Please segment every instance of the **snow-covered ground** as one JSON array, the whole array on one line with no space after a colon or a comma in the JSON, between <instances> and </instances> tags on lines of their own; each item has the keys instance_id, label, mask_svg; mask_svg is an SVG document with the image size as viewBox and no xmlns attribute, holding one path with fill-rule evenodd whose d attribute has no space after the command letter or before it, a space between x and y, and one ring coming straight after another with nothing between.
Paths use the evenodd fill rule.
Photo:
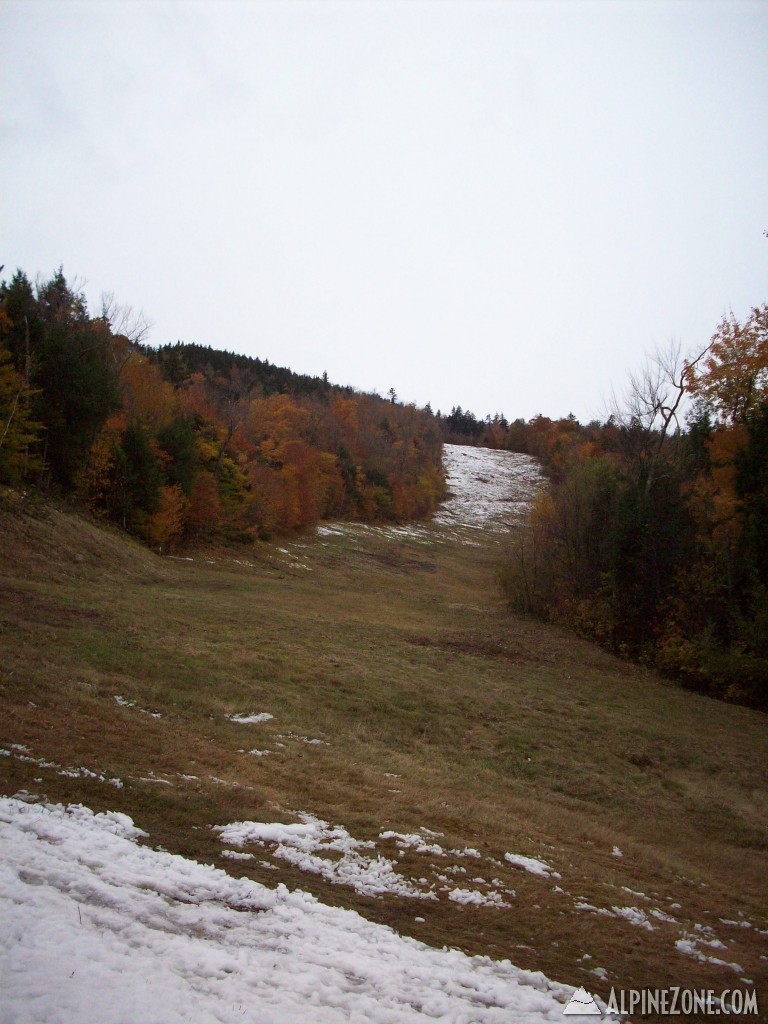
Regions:
<instances>
[{"instance_id":1,"label":"snow-covered ground","mask_svg":"<svg viewBox=\"0 0 768 1024\"><path fill-rule=\"evenodd\" d=\"M440 506L434 518L435 523L445 526L498 531L506 529L528 511L535 494L543 479L537 462L528 456L512 452L456 445L445 445L443 458L449 493L448 499Z\"/></svg>"},{"instance_id":2,"label":"snow-covered ground","mask_svg":"<svg viewBox=\"0 0 768 1024\"><path fill-rule=\"evenodd\" d=\"M559 1020L574 989L549 981L542 973L522 971L508 962L467 956L455 950L435 950L349 911L324 906L308 894L278 885L276 890L138 843L147 836L124 814L92 812L81 806L42 805L0 797L0 1024L164 1024L213 1022L395 1024L430 1020L454 1024L534 1024Z\"/></svg>"}]
</instances>

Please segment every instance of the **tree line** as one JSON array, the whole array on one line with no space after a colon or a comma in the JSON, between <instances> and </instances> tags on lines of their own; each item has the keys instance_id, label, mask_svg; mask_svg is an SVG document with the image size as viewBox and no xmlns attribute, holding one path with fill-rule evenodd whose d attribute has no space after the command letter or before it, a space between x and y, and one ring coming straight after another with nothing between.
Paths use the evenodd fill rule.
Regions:
<instances>
[{"instance_id":1,"label":"tree line","mask_svg":"<svg viewBox=\"0 0 768 1024\"><path fill-rule=\"evenodd\" d=\"M428 410L336 386L323 377L306 377L262 360L184 343L153 348L145 344L147 323L107 295L97 316L91 315L82 292L67 282L62 270L33 284L22 270L0 286L0 484L36 489L65 498L107 519L163 552L183 543L254 540L306 528L327 517L397 521L428 516L444 494L440 423Z\"/></svg>"},{"instance_id":2,"label":"tree line","mask_svg":"<svg viewBox=\"0 0 768 1024\"><path fill-rule=\"evenodd\" d=\"M152 348L145 344L147 323L106 295L98 315L90 315L84 295L59 272L33 285L21 270L0 287L0 483L63 496L165 552L184 543L245 542L300 530L328 517L397 521L428 516L445 494L440 452L444 441L521 451L541 459L549 478L501 576L511 603L518 611L565 623L623 656L654 665L703 693L768 708L768 306L756 307L744 321L724 317L705 350L686 360L674 346L649 358L604 420L583 425L574 417L507 421L503 414L481 420L457 406L446 416L380 396L364 394L246 356L185 343Z\"/></svg>"},{"instance_id":3,"label":"tree line","mask_svg":"<svg viewBox=\"0 0 768 1024\"><path fill-rule=\"evenodd\" d=\"M631 375L625 396L614 400L606 421L582 425L573 417L554 421L542 416L509 424L503 446L541 458L549 478L502 574L505 589L516 610L566 624L617 653L658 668L699 692L768 709L768 306L763 305L741 322L732 315L722 319L705 350L685 360L675 345L650 356L641 370Z\"/></svg>"}]
</instances>

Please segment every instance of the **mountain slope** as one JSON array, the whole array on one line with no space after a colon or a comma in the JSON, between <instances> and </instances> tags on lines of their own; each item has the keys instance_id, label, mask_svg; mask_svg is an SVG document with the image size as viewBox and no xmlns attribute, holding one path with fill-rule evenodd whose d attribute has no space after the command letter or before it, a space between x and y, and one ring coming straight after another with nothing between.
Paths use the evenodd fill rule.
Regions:
<instances>
[{"instance_id":1,"label":"mountain slope","mask_svg":"<svg viewBox=\"0 0 768 1024\"><path fill-rule=\"evenodd\" d=\"M745 977L765 992L765 851L768 845L767 740L764 715L688 694L559 631L508 615L493 577L501 555L514 553L514 534L445 522L411 528L334 524L284 545L210 551L192 560L159 559L108 534L101 559L93 555L91 527L73 519L61 545L42 520L23 517L24 527L0 553L4 657L1 790L127 813L149 834L146 844L217 865L271 887L279 880L426 942L492 956L607 997L611 986L737 988ZM377 856L390 862L410 893L375 890L364 883ZM464 474L486 497L500 464ZM458 489L462 451L449 448L448 484ZM242 822L241 845L221 841L239 834L211 829ZM499 519L513 524L513 504L498 502ZM303 824L303 846L285 839ZM85 548L79 562L75 538L81 529Z\"/></svg>"}]
</instances>

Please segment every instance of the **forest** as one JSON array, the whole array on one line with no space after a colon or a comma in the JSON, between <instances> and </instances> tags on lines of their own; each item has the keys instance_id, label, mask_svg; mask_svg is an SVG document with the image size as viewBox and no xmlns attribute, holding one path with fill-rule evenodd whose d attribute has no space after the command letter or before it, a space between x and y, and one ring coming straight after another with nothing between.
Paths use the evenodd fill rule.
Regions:
<instances>
[{"instance_id":1,"label":"forest","mask_svg":"<svg viewBox=\"0 0 768 1024\"><path fill-rule=\"evenodd\" d=\"M620 655L651 666L702 693L768 710L768 306L762 305L740 323L732 314L721 321L706 348L686 360L675 344L650 356L643 367L630 375L625 395L614 399L605 422L582 425L572 417L554 421L542 416L509 424L501 445L541 458L549 479L502 573L504 589L516 611L563 623ZM493 425L488 421L484 434L488 442Z\"/></svg>"},{"instance_id":2,"label":"forest","mask_svg":"<svg viewBox=\"0 0 768 1024\"><path fill-rule=\"evenodd\" d=\"M106 295L97 316L91 315L82 292L68 283L62 270L33 284L21 269L0 288L0 483L52 495L103 517L164 553L183 543L244 542L297 531L327 517L396 521L428 516L444 494L439 421L427 410L332 385L327 379L303 376L261 360L182 342L154 349L144 344L147 322Z\"/></svg>"}]
</instances>

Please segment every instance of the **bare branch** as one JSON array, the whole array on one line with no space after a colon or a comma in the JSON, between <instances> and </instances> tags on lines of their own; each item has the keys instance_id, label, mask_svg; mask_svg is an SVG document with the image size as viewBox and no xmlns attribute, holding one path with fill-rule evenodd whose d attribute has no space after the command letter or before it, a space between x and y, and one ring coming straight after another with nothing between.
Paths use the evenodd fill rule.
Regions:
<instances>
[{"instance_id":1,"label":"bare branch","mask_svg":"<svg viewBox=\"0 0 768 1024\"><path fill-rule=\"evenodd\" d=\"M142 344L151 330L152 324L142 310L135 314L132 306L118 304L112 292L103 292L101 296L101 318L107 322L113 334L127 338L133 344Z\"/></svg>"},{"instance_id":2,"label":"bare branch","mask_svg":"<svg viewBox=\"0 0 768 1024\"><path fill-rule=\"evenodd\" d=\"M658 347L647 357L641 369L630 373L623 397L619 400L613 392L609 406L612 421L627 432L639 468L645 475L645 491L649 493L657 476L659 460L670 432L680 429L679 417L687 397L691 393L695 367L707 352L709 345L693 359L683 358L681 342L671 340L664 349Z\"/></svg>"}]
</instances>

